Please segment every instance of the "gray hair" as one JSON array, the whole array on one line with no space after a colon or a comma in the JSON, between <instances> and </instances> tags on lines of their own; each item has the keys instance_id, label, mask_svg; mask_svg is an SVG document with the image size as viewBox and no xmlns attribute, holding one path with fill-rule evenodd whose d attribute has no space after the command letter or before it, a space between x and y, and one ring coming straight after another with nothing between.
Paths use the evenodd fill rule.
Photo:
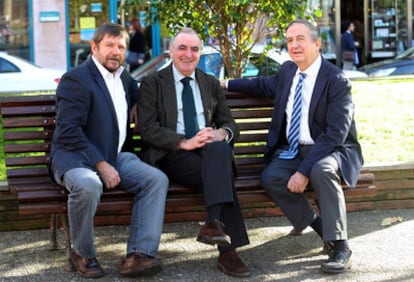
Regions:
<instances>
[{"instance_id":1,"label":"gray hair","mask_svg":"<svg viewBox=\"0 0 414 282\"><path fill-rule=\"evenodd\" d=\"M170 46L174 46L175 41L178 36L178 35L183 34L193 35L197 37L199 39L200 43L200 47L202 48L203 46L203 42L200 38L197 32L193 29L189 27L184 27L184 28L177 32L173 38L172 38L170 42Z\"/></svg>"},{"instance_id":2,"label":"gray hair","mask_svg":"<svg viewBox=\"0 0 414 282\"><path fill-rule=\"evenodd\" d=\"M312 40L315 41L319 40L320 38L319 32L317 28L317 27L307 20L303 19L298 19L293 21L287 26L286 31L287 32L290 27L294 24L302 24L306 26L310 32Z\"/></svg>"}]
</instances>

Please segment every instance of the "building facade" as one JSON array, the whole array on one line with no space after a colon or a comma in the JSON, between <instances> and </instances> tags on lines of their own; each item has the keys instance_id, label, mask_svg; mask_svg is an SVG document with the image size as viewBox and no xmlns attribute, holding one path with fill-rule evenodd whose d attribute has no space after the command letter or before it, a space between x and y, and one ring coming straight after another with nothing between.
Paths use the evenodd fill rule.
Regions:
<instances>
[{"instance_id":1,"label":"building facade","mask_svg":"<svg viewBox=\"0 0 414 282\"><path fill-rule=\"evenodd\" d=\"M120 8L124 0L0 0L0 51L6 51L14 55L25 58L41 66L63 69L69 69L84 60L90 51L89 42L96 26L108 20L123 23L130 15L124 13ZM345 21L349 20L353 21L356 27L354 34L355 39L359 44L358 50L361 60L361 65L374 61L393 57L399 53L413 46L413 0L307 0L310 11L316 8L322 11L322 16L316 19L323 42L322 53L324 57L340 65L340 40L343 30L342 26ZM160 36L156 31L152 37Z\"/></svg>"}]
</instances>

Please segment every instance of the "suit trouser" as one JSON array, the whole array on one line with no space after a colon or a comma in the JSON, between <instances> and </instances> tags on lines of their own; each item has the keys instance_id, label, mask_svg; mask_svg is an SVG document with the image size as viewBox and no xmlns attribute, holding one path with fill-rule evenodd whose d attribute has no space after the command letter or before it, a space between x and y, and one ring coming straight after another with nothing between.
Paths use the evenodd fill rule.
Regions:
<instances>
[{"instance_id":1,"label":"suit trouser","mask_svg":"<svg viewBox=\"0 0 414 282\"><path fill-rule=\"evenodd\" d=\"M303 230L312 223L317 216L317 214L306 195L302 193L293 193L288 190L287 183L290 177L294 174L311 147L312 146L301 146L297 157L292 160L285 160L277 158L281 150L276 151L273 159L263 172L261 178L262 187L266 190L269 195L280 207L294 227L299 230ZM310 184L315 191L319 203L320 215L322 220L323 240L326 241L347 239L347 228L346 205L344 196L340 181L340 177L338 164L334 156L330 155L315 163L311 170L309 177Z\"/></svg>"},{"instance_id":2,"label":"suit trouser","mask_svg":"<svg viewBox=\"0 0 414 282\"><path fill-rule=\"evenodd\" d=\"M224 230L231 238L231 248L236 248L248 244L249 242L244 222L234 184L233 153L231 146L224 142L214 142L206 145L204 148L191 151L185 151L183 150L171 152L158 163L160 167L172 180L190 187L196 191L204 193L204 199L206 207L216 204L226 204L222 211L221 220L224 225ZM220 246L218 250L224 250Z\"/></svg>"}]
</instances>

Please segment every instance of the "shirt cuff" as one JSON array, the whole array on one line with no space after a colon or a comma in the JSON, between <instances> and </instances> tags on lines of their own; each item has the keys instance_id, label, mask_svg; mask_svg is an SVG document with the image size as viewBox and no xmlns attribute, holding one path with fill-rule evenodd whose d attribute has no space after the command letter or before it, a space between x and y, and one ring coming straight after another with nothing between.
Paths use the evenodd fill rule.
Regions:
<instances>
[{"instance_id":1,"label":"shirt cuff","mask_svg":"<svg viewBox=\"0 0 414 282\"><path fill-rule=\"evenodd\" d=\"M226 130L228 134L226 136L224 140L225 142L230 143L233 139L234 134L233 133L231 129L227 127L224 127L222 128Z\"/></svg>"}]
</instances>

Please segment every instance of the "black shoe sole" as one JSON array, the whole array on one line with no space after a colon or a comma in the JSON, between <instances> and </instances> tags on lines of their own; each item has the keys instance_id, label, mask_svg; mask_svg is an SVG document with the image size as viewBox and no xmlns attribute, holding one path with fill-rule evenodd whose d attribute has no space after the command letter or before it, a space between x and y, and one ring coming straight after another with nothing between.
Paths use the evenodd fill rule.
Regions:
<instances>
[{"instance_id":1,"label":"black shoe sole","mask_svg":"<svg viewBox=\"0 0 414 282\"><path fill-rule=\"evenodd\" d=\"M350 258L349 261L344 265L340 267L330 267L327 265L322 263L321 270L323 273L332 274L339 274L344 272L350 269L352 265L352 262Z\"/></svg>"}]
</instances>

